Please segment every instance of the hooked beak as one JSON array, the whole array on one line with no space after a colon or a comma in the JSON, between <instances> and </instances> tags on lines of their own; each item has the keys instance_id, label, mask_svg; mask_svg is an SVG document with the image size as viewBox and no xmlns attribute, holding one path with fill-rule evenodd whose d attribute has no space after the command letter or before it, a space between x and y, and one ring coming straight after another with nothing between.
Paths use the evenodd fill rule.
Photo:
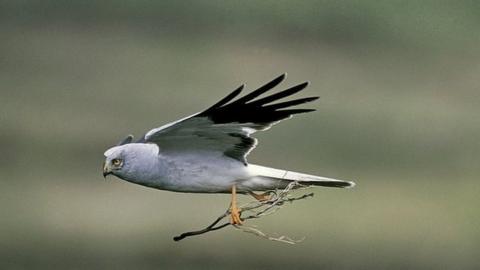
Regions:
<instances>
[{"instance_id":1,"label":"hooked beak","mask_svg":"<svg viewBox=\"0 0 480 270\"><path fill-rule=\"evenodd\" d=\"M106 180L106 176L110 174L112 174L112 173L107 163L105 161L103 164L103 175Z\"/></svg>"}]
</instances>

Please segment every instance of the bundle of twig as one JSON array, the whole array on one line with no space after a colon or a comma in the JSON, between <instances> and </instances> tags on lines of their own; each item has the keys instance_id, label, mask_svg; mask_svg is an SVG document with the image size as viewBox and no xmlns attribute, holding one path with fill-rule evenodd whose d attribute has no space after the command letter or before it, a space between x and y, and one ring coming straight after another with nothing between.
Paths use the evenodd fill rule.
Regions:
<instances>
[{"instance_id":1,"label":"bundle of twig","mask_svg":"<svg viewBox=\"0 0 480 270\"><path fill-rule=\"evenodd\" d=\"M298 196L293 196L292 191L299 189L305 189L310 186L303 185L297 182L291 182L285 189L269 191L270 197L268 200L260 201L253 201L245 204L240 207L240 212L246 216L240 218L243 222L246 220L260 218L274 213L287 203L292 203L292 202L308 198L313 196L313 193L308 193ZM174 241L179 241L187 237L198 235L221 229L233 224L226 222L218 225L221 221L227 218L230 214L230 206L228 209L206 228L200 230L182 233L181 235L174 237ZM271 236L252 226L240 225L232 225L236 228L244 232L250 233L269 240L283 242L283 243L294 244L304 240L295 240L287 236Z\"/></svg>"}]
</instances>

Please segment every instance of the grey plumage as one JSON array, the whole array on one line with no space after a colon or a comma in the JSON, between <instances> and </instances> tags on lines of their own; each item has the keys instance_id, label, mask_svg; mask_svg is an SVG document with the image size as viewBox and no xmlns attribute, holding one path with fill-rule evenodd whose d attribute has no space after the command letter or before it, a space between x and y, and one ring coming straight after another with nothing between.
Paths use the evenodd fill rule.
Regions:
<instances>
[{"instance_id":1,"label":"grey plumage","mask_svg":"<svg viewBox=\"0 0 480 270\"><path fill-rule=\"evenodd\" d=\"M155 188L174 191L212 193L229 192L232 185L236 185L241 193L256 190L267 190L284 187L292 180L321 186L340 187L349 187L354 185L352 182L298 173L249 164L246 157L256 146L257 140L250 136L255 132L265 130L280 121L296 114L314 111L313 109L291 109L290 107L314 101L319 97L310 97L275 103L274 102L303 90L308 85L308 81L262 98L260 96L271 90L285 79L285 73L252 92L235 100L243 89L243 85L209 108L193 115L151 130L136 142L132 143L133 137L129 136L116 146L106 151L104 174L113 174L128 181Z\"/></svg>"}]
</instances>

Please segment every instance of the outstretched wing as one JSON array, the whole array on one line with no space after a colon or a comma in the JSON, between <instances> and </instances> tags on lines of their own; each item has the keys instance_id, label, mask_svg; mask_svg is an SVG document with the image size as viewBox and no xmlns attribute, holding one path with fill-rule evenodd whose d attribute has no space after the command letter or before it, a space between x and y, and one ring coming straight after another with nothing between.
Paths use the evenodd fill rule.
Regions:
<instances>
[{"instance_id":1,"label":"outstretched wing","mask_svg":"<svg viewBox=\"0 0 480 270\"><path fill-rule=\"evenodd\" d=\"M246 157L257 143L256 139L251 137L254 132L267 129L274 124L295 114L310 112L315 109L286 109L286 108L315 100L319 97L310 97L272 104L271 103L292 95L307 87L308 82L303 83L256 100L256 98L272 89L283 81L287 75L283 74L254 91L233 101L240 93L244 87L244 84L206 110L149 131L139 142L145 142L156 143L162 152L172 151L176 152L185 151L216 151L247 164Z\"/></svg>"}]
</instances>

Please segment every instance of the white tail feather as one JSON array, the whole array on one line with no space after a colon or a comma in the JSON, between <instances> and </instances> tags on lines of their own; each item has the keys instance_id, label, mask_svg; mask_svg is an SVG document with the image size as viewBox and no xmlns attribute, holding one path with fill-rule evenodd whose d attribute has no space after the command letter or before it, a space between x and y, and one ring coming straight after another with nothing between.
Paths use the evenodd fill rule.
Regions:
<instances>
[{"instance_id":1,"label":"white tail feather","mask_svg":"<svg viewBox=\"0 0 480 270\"><path fill-rule=\"evenodd\" d=\"M306 182L313 185L325 186L334 187L345 187L343 188L353 187L356 183L349 181L336 179L318 176L301 173L261 166L260 165L248 164L249 170L252 175L274 179L291 181Z\"/></svg>"}]
</instances>

